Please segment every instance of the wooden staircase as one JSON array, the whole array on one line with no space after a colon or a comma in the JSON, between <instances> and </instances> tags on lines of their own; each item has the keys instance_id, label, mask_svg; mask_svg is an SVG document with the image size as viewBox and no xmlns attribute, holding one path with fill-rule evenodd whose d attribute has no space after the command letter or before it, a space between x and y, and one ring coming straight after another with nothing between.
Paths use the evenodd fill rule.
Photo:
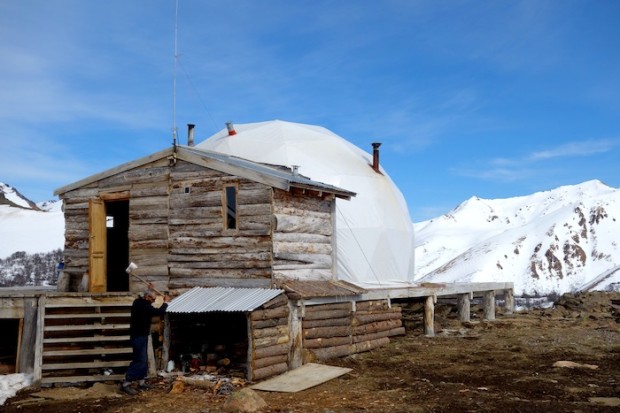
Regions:
<instances>
[{"instance_id":1,"label":"wooden staircase","mask_svg":"<svg viewBox=\"0 0 620 413\"><path fill-rule=\"evenodd\" d=\"M99 381L122 380L126 369L131 360L132 350L129 340L130 309L135 296L115 296L56 297L52 296L43 297L39 305L39 330L41 345L37 346L39 354L35 355L35 366L40 366L41 384L92 382Z\"/></svg>"}]
</instances>

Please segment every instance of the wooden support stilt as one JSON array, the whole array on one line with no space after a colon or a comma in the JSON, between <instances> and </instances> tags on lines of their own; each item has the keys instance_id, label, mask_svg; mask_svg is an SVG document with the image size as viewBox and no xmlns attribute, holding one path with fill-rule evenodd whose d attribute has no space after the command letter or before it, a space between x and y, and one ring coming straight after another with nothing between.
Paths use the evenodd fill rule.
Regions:
<instances>
[{"instance_id":1,"label":"wooden support stilt","mask_svg":"<svg viewBox=\"0 0 620 413\"><path fill-rule=\"evenodd\" d=\"M434 324L434 304L435 296L429 296L425 298L424 311L424 334L429 337L435 337Z\"/></svg>"},{"instance_id":2,"label":"wooden support stilt","mask_svg":"<svg viewBox=\"0 0 620 413\"><path fill-rule=\"evenodd\" d=\"M38 301L35 343L35 351L33 375L33 387L39 388L41 384L42 374L42 368L43 356L42 352L43 344L43 335L45 315L45 309L46 297L43 295L39 297Z\"/></svg>"},{"instance_id":3,"label":"wooden support stilt","mask_svg":"<svg viewBox=\"0 0 620 413\"><path fill-rule=\"evenodd\" d=\"M457 306L459 318L461 322L470 322L470 293L466 293L464 294L459 294L457 300Z\"/></svg>"},{"instance_id":4,"label":"wooden support stilt","mask_svg":"<svg viewBox=\"0 0 620 413\"><path fill-rule=\"evenodd\" d=\"M505 314L513 314L514 310L514 294L513 289L508 289L506 290L505 291L505 311L504 309Z\"/></svg>"},{"instance_id":5,"label":"wooden support stilt","mask_svg":"<svg viewBox=\"0 0 620 413\"><path fill-rule=\"evenodd\" d=\"M490 321L495 320L495 291L484 291L484 313L483 318Z\"/></svg>"},{"instance_id":6,"label":"wooden support stilt","mask_svg":"<svg viewBox=\"0 0 620 413\"><path fill-rule=\"evenodd\" d=\"M297 305L297 302L290 301L289 306L290 315L289 320L289 328L291 340L291 345L289 353L289 368L292 369L303 366L303 345L302 312L303 308Z\"/></svg>"}]
</instances>

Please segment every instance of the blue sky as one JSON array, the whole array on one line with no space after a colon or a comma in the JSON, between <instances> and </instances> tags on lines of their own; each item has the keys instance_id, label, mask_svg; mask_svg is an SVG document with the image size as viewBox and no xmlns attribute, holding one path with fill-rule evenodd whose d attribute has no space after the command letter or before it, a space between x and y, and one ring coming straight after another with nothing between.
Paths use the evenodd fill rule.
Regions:
<instances>
[{"instance_id":1,"label":"blue sky","mask_svg":"<svg viewBox=\"0 0 620 413\"><path fill-rule=\"evenodd\" d=\"M470 197L499 198L518 196L595 179L620 188L620 1L464 1L379 1L179 0L176 117L173 104L175 0L126 1L0 0L0 136L4 157L0 165L0 181L10 184L34 201L51 199L56 188L171 145L173 124L178 126L180 143L185 143L186 123L196 123L196 140L203 140L224 127L224 122L249 123L275 119L321 125L371 153L371 142L381 141L381 163L406 197L413 222L442 215Z\"/></svg>"}]
</instances>

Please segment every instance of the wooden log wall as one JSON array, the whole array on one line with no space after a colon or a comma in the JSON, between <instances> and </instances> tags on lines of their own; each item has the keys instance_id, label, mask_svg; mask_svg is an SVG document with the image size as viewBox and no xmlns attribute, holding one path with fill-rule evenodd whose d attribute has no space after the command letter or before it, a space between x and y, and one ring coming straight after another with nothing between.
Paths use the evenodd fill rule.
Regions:
<instances>
[{"instance_id":1,"label":"wooden log wall","mask_svg":"<svg viewBox=\"0 0 620 413\"><path fill-rule=\"evenodd\" d=\"M289 328L289 317L288 298L283 294L268 302L259 309L251 313L249 319L249 329L251 336L250 343L251 349L248 354L248 380L259 380L282 373L288 370L289 355L291 338Z\"/></svg>"},{"instance_id":2,"label":"wooden log wall","mask_svg":"<svg viewBox=\"0 0 620 413\"><path fill-rule=\"evenodd\" d=\"M302 324L303 338L303 344L306 360L322 360L349 355L370 350L389 343L389 337L397 335L405 335L405 329L402 325L400 307L389 307L386 300L355 302L355 312L352 302L319 305L306 307Z\"/></svg>"},{"instance_id":3,"label":"wooden log wall","mask_svg":"<svg viewBox=\"0 0 620 413\"><path fill-rule=\"evenodd\" d=\"M83 275L89 271L88 266L89 235L88 228L89 200L107 193L129 191L129 224L130 261L141 263L135 273L150 282L158 289L168 289L168 266L167 262L168 242L168 202L169 160L163 159L147 165L111 176L63 194L65 222L65 245L64 252L65 266L64 271L70 278L70 290L75 291ZM145 289L144 283L134 282L130 286L131 291Z\"/></svg>"},{"instance_id":4,"label":"wooden log wall","mask_svg":"<svg viewBox=\"0 0 620 413\"><path fill-rule=\"evenodd\" d=\"M65 273L70 277L71 290L75 292L83 274L88 272L88 208L90 199L100 197L102 193L113 193L115 188L127 192L129 199L129 228L130 260L138 264L135 274L151 283L159 290L180 289L198 286L270 287L272 272L272 198L273 190L270 186L237 177L179 160L171 167L168 159L163 159L98 181L63 194L65 213ZM229 184L237 187L237 214L238 230L229 230L224 227L223 189ZM136 291L145 289L144 283L134 282L129 289ZM322 237L303 240L306 244L323 243ZM294 254L294 249L287 252Z\"/></svg>"},{"instance_id":5,"label":"wooden log wall","mask_svg":"<svg viewBox=\"0 0 620 413\"><path fill-rule=\"evenodd\" d=\"M272 249L271 245L271 204L272 190L270 186L232 176L185 162L179 161L171 173L170 210L170 253L167 259L170 267L170 288L188 288L196 286L244 286L243 280L254 279L266 279L265 286L270 282ZM237 231L224 228L223 192L226 185L237 185ZM247 286L257 286L249 282Z\"/></svg>"},{"instance_id":6,"label":"wooden log wall","mask_svg":"<svg viewBox=\"0 0 620 413\"><path fill-rule=\"evenodd\" d=\"M332 206L333 200L318 196L312 196L275 190L274 195L273 267L274 277L279 278L308 279L333 279L333 259L332 236L333 232L332 215Z\"/></svg>"}]
</instances>

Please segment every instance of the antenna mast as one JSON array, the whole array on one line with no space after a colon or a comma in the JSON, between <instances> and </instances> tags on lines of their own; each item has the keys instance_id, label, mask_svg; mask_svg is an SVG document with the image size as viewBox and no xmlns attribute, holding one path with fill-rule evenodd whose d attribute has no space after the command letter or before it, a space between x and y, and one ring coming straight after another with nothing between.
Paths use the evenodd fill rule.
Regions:
<instances>
[{"instance_id":1,"label":"antenna mast","mask_svg":"<svg viewBox=\"0 0 620 413\"><path fill-rule=\"evenodd\" d=\"M177 143L177 136L176 113L176 91L177 87L176 83L177 79L178 49L178 7L180 1L176 0L175 11L175 23L174 46L174 57L173 80L173 126L172 130L173 138L173 145L176 149Z\"/></svg>"}]
</instances>

